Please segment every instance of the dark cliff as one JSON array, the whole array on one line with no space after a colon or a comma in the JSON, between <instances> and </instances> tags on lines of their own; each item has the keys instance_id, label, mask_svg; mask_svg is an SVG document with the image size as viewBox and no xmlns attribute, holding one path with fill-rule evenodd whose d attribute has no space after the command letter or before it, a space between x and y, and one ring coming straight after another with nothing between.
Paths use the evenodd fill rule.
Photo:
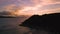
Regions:
<instances>
[{"instance_id":1,"label":"dark cliff","mask_svg":"<svg viewBox=\"0 0 60 34\"><path fill-rule=\"evenodd\" d=\"M51 31L58 31L60 28L60 13L54 13L52 14L46 14L41 16L39 15L34 15L30 17L30 18L26 20L21 24L19 25L21 26L30 27L28 28L35 29L41 29Z\"/></svg>"}]
</instances>

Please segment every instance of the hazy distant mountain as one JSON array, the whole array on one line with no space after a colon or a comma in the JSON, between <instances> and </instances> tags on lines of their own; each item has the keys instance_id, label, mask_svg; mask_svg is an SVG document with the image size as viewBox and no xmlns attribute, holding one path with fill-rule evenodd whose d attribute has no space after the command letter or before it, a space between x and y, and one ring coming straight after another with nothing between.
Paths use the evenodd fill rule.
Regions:
<instances>
[{"instance_id":1,"label":"hazy distant mountain","mask_svg":"<svg viewBox=\"0 0 60 34\"><path fill-rule=\"evenodd\" d=\"M32 15L21 15L17 16L13 14L11 14L11 13L7 11L2 11L4 12L0 12L0 18L8 18L19 17L30 17Z\"/></svg>"},{"instance_id":2,"label":"hazy distant mountain","mask_svg":"<svg viewBox=\"0 0 60 34\"><path fill-rule=\"evenodd\" d=\"M0 15L7 15L11 14L7 11L2 11L1 13L0 11Z\"/></svg>"}]
</instances>

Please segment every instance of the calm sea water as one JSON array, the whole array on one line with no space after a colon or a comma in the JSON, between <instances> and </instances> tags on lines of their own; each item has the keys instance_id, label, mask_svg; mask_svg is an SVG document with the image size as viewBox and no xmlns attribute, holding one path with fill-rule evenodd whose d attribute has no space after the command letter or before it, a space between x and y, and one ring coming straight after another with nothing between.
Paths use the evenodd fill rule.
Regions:
<instances>
[{"instance_id":1,"label":"calm sea water","mask_svg":"<svg viewBox=\"0 0 60 34\"><path fill-rule=\"evenodd\" d=\"M18 17L16 18L0 18L0 34L23 34L29 31L29 29L28 28L19 26L20 23L24 21L27 17Z\"/></svg>"}]
</instances>

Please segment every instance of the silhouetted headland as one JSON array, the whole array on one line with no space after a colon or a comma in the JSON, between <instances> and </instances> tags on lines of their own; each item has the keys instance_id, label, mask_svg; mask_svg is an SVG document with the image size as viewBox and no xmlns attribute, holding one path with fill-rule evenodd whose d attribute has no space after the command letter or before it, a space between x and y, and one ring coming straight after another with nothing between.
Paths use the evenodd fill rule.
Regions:
<instances>
[{"instance_id":1,"label":"silhouetted headland","mask_svg":"<svg viewBox=\"0 0 60 34\"><path fill-rule=\"evenodd\" d=\"M38 29L45 30L53 32L59 32L60 30L60 13L54 13L50 14L46 14L41 16L39 15L34 15L29 18L26 20L21 24L19 25L21 26L28 27L32 29Z\"/></svg>"}]
</instances>

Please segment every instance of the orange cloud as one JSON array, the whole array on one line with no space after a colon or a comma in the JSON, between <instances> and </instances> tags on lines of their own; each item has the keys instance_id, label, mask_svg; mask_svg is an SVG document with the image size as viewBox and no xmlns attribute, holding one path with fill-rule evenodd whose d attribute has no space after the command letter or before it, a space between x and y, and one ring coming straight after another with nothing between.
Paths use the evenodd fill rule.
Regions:
<instances>
[{"instance_id":1,"label":"orange cloud","mask_svg":"<svg viewBox=\"0 0 60 34\"><path fill-rule=\"evenodd\" d=\"M16 6L17 5L11 4L6 6L5 7L4 5L3 10L8 11L12 11Z\"/></svg>"},{"instance_id":2,"label":"orange cloud","mask_svg":"<svg viewBox=\"0 0 60 34\"><path fill-rule=\"evenodd\" d=\"M53 8L55 9L50 9L42 10L37 13L40 15L46 14L55 13L60 13L60 8Z\"/></svg>"},{"instance_id":3,"label":"orange cloud","mask_svg":"<svg viewBox=\"0 0 60 34\"><path fill-rule=\"evenodd\" d=\"M52 0L40 0L43 2L40 4L44 5L55 4L60 3L60 1Z\"/></svg>"}]
</instances>

